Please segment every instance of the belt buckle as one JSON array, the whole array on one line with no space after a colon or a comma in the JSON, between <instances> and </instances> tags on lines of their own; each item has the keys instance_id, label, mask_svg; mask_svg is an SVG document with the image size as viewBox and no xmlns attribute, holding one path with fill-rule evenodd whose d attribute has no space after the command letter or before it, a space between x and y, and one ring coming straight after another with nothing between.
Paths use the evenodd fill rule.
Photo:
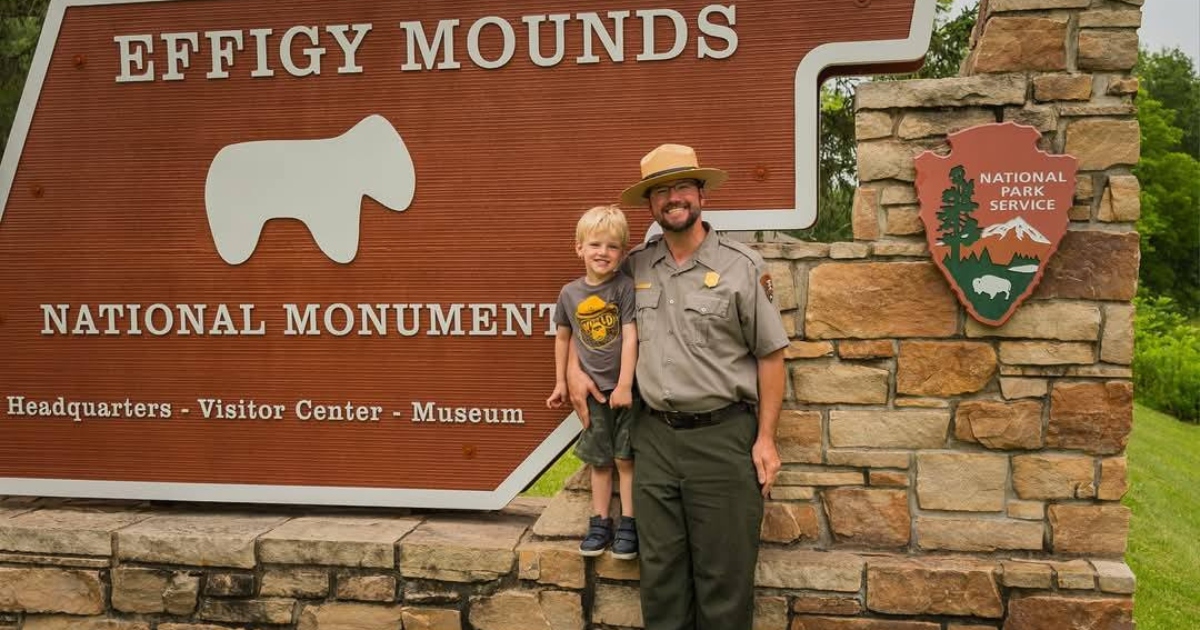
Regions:
<instances>
[{"instance_id":1,"label":"belt buckle","mask_svg":"<svg viewBox=\"0 0 1200 630\"><path fill-rule=\"evenodd\" d=\"M689 419L690 414L679 412L661 411L660 416L669 427L676 429L688 428L692 425Z\"/></svg>"},{"instance_id":2,"label":"belt buckle","mask_svg":"<svg viewBox=\"0 0 1200 630\"><path fill-rule=\"evenodd\" d=\"M666 424L674 429L692 429L703 425L710 420L710 414L698 413L676 412L667 412L663 411L661 416Z\"/></svg>"}]
</instances>

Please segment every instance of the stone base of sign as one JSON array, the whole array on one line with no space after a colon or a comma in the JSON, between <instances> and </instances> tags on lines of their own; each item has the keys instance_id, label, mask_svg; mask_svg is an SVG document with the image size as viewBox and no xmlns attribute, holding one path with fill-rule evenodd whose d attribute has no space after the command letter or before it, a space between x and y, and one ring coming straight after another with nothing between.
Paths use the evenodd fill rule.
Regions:
<instances>
[{"instance_id":1,"label":"stone base of sign","mask_svg":"<svg viewBox=\"0 0 1200 630\"><path fill-rule=\"evenodd\" d=\"M236 628L395 630L552 630L641 627L637 562L580 558L575 549L587 516L587 490L575 480L553 500L519 498L503 511L487 514L354 510L296 517L294 510L268 507L177 505L11 498L0 501L0 630L217 630ZM1125 564L1110 557L1047 558L1020 550L977 557L855 550L819 551L813 546L767 543L759 558L756 630L831 629L961 630L1059 628L1091 629L1132 628L1133 575ZM777 523L767 523L763 535L788 529ZM860 522L869 538L872 524ZM782 511L775 518L796 516Z\"/></svg>"}]
</instances>

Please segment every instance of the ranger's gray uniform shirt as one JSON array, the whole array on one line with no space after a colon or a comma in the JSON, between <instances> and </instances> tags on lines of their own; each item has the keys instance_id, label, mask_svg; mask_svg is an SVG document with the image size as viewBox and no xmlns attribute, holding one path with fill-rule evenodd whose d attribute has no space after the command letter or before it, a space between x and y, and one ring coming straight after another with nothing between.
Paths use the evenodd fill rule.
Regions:
<instances>
[{"instance_id":1,"label":"ranger's gray uniform shirt","mask_svg":"<svg viewBox=\"0 0 1200 630\"><path fill-rule=\"evenodd\" d=\"M737 402L758 403L757 359L789 345L780 314L768 296L770 281L763 259L746 245L721 237L705 223L708 232L702 244L686 263L678 267L662 238L637 247L630 255L628 266L635 283L639 353L636 375L640 393L647 404L656 410L697 413L713 411Z\"/></svg>"}]
</instances>

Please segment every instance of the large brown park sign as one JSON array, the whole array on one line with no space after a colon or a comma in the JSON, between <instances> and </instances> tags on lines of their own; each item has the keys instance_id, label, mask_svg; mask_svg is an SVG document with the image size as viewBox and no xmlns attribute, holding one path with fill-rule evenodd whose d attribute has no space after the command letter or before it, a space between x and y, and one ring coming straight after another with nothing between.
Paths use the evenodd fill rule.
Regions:
<instances>
[{"instance_id":1,"label":"large brown park sign","mask_svg":"<svg viewBox=\"0 0 1200 630\"><path fill-rule=\"evenodd\" d=\"M725 4L680 0L641 5L605 0L482 2L211 0L55 0L51 5L0 173L0 494L494 509L507 503L567 446L579 430L578 420L543 406L553 384L553 307L559 286L580 272L571 247L575 219L584 208L609 201L636 178L639 156L662 141L694 145L705 162L732 172L707 216L722 230L806 227L815 218L817 91L825 75L911 69L927 49L935 0L761 0ZM649 228L646 213L630 209L637 238Z\"/></svg>"}]
</instances>

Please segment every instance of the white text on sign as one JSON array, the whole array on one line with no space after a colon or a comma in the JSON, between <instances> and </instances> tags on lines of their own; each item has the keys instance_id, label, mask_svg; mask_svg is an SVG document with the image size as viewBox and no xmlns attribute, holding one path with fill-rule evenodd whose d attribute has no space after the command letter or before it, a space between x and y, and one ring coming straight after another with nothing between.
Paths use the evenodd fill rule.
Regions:
<instances>
[{"instance_id":1,"label":"white text on sign","mask_svg":"<svg viewBox=\"0 0 1200 630\"><path fill-rule=\"evenodd\" d=\"M374 29L373 23L325 25L295 25L279 33L273 28L126 34L112 37L118 51L117 83L185 80L195 55L207 54L211 61L204 74L206 79L226 79L242 54L252 58L253 67L245 74L256 78L273 77L277 66L293 78L320 75L331 43L340 53L337 74L356 74L365 71L356 58L360 47ZM519 27L499 16L485 16L472 21L466 31L466 53L472 66L489 70L503 68L515 58L519 40L530 61L538 67L552 67L564 62L568 23L578 27L582 53L573 59L577 65L601 63L600 48L611 63L624 63L626 31L640 32L642 46L634 62L665 61L683 55L692 37L685 15L671 8L647 9L609 11L603 16L596 12L530 15L521 17ZM455 37L462 38L463 19L440 19L432 28L422 21L401 21L398 26L406 61L399 66L401 71L456 70L463 66L455 56ZM697 59L725 59L737 51L736 6L711 4L697 13L694 53ZM542 40L546 30L553 32L553 52L545 55ZM499 42L499 52L488 59L483 49ZM297 57L295 45L304 46ZM670 32L670 46L664 42Z\"/></svg>"}]
</instances>

